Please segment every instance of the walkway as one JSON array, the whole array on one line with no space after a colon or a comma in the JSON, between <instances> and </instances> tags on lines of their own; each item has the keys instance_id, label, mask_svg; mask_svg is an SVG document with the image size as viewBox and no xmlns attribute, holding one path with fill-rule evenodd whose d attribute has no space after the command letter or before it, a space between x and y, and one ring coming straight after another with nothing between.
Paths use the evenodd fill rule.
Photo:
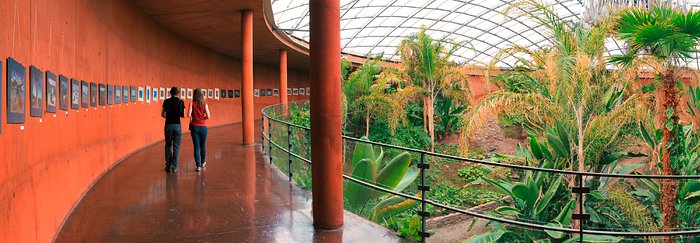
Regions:
<instances>
[{"instance_id":1,"label":"walkway","mask_svg":"<svg viewBox=\"0 0 700 243\"><path fill-rule=\"evenodd\" d=\"M193 150L189 134L183 135L179 174L168 174L163 171L163 142L135 154L119 164L101 178L82 200L59 233L56 242L341 242L394 242L402 240L389 231L346 212L344 229L330 232L316 232L312 226L311 207L311 197L308 192L291 185L278 171L265 161L260 153L260 146L241 146L240 124L209 129L207 169L199 173L194 170Z\"/></svg>"}]
</instances>

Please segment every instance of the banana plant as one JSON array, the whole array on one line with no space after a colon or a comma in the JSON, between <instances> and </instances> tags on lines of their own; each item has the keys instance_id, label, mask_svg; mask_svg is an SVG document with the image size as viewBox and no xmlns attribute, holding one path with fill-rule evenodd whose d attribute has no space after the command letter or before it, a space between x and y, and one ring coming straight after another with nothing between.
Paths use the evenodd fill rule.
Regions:
<instances>
[{"instance_id":1,"label":"banana plant","mask_svg":"<svg viewBox=\"0 0 700 243\"><path fill-rule=\"evenodd\" d=\"M410 153L406 152L401 153L390 159L385 159L385 152L379 147L375 147L368 143L358 142L355 147L352 158L352 167L353 165L352 177L393 191L400 192L407 188L417 178L419 170L414 167L410 167L412 157ZM380 220L407 210L420 203L414 200L406 200L405 198L396 196L389 197L384 193L379 192L360 184L351 181L347 183L346 192L346 201L348 208L354 212L367 215L374 220ZM378 203L373 207L367 204L374 199L380 199ZM361 140L369 141L365 136ZM416 196L420 196L419 192Z\"/></svg>"}]
</instances>

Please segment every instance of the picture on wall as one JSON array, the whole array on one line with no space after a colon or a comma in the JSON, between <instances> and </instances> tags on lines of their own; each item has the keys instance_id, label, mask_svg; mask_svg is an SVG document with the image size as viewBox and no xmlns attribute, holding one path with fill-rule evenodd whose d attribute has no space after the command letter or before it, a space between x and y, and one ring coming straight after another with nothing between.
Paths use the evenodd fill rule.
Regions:
<instances>
[{"instance_id":1,"label":"picture on wall","mask_svg":"<svg viewBox=\"0 0 700 243\"><path fill-rule=\"evenodd\" d=\"M151 102L151 98L152 94L151 93L152 91L150 86L146 86L145 92L144 95L146 97L144 97L146 101L146 103L150 103Z\"/></svg>"},{"instance_id":2,"label":"picture on wall","mask_svg":"<svg viewBox=\"0 0 700 243\"><path fill-rule=\"evenodd\" d=\"M290 96L291 96L293 92L292 93L292 88L288 88L287 91L287 95Z\"/></svg>"},{"instance_id":3,"label":"picture on wall","mask_svg":"<svg viewBox=\"0 0 700 243\"><path fill-rule=\"evenodd\" d=\"M200 89L203 95L203 98L206 99L207 97L207 93L208 95L207 89Z\"/></svg>"},{"instance_id":4,"label":"picture on wall","mask_svg":"<svg viewBox=\"0 0 700 243\"><path fill-rule=\"evenodd\" d=\"M26 106L25 108L26 96L26 68L11 58L7 58L7 101L8 99L7 108L7 122L11 124L20 124L25 122Z\"/></svg>"},{"instance_id":5,"label":"picture on wall","mask_svg":"<svg viewBox=\"0 0 700 243\"><path fill-rule=\"evenodd\" d=\"M97 83L91 82L90 83L90 106L96 107L97 105L99 92Z\"/></svg>"},{"instance_id":6,"label":"picture on wall","mask_svg":"<svg viewBox=\"0 0 700 243\"><path fill-rule=\"evenodd\" d=\"M112 105L114 102L114 85L107 85L107 103L108 105Z\"/></svg>"},{"instance_id":7,"label":"picture on wall","mask_svg":"<svg viewBox=\"0 0 700 243\"><path fill-rule=\"evenodd\" d=\"M208 98L213 98L213 93L214 93L212 89L208 89Z\"/></svg>"},{"instance_id":8,"label":"picture on wall","mask_svg":"<svg viewBox=\"0 0 700 243\"><path fill-rule=\"evenodd\" d=\"M304 88L300 88L299 91L299 95L305 95L305 89Z\"/></svg>"},{"instance_id":9,"label":"picture on wall","mask_svg":"<svg viewBox=\"0 0 700 243\"><path fill-rule=\"evenodd\" d=\"M193 91L194 93L193 89L189 88L187 90L187 99L193 99Z\"/></svg>"},{"instance_id":10,"label":"picture on wall","mask_svg":"<svg viewBox=\"0 0 700 243\"><path fill-rule=\"evenodd\" d=\"M89 104L89 84L85 81L81 81L81 106L84 108L88 108Z\"/></svg>"},{"instance_id":11,"label":"picture on wall","mask_svg":"<svg viewBox=\"0 0 700 243\"><path fill-rule=\"evenodd\" d=\"M122 102L126 104L130 103L129 102L129 96L130 98L129 91L129 86L122 86Z\"/></svg>"},{"instance_id":12,"label":"picture on wall","mask_svg":"<svg viewBox=\"0 0 700 243\"><path fill-rule=\"evenodd\" d=\"M67 111L68 110L69 98L69 85L68 78L62 75L59 75L59 109Z\"/></svg>"},{"instance_id":13,"label":"picture on wall","mask_svg":"<svg viewBox=\"0 0 700 243\"><path fill-rule=\"evenodd\" d=\"M230 98L234 98L234 91L232 90L228 90L228 97Z\"/></svg>"},{"instance_id":14,"label":"picture on wall","mask_svg":"<svg viewBox=\"0 0 700 243\"><path fill-rule=\"evenodd\" d=\"M179 98L180 97L184 99L186 98L187 92L186 94L186 89L184 88L180 88Z\"/></svg>"},{"instance_id":15,"label":"picture on wall","mask_svg":"<svg viewBox=\"0 0 700 243\"><path fill-rule=\"evenodd\" d=\"M30 86L31 90L30 95L30 116L35 117L39 117L43 116L44 98L44 73L40 70L34 66L30 66L30 79L31 81Z\"/></svg>"},{"instance_id":16,"label":"picture on wall","mask_svg":"<svg viewBox=\"0 0 700 243\"><path fill-rule=\"evenodd\" d=\"M306 95L309 96L310 96L310 87L306 87Z\"/></svg>"},{"instance_id":17,"label":"picture on wall","mask_svg":"<svg viewBox=\"0 0 700 243\"><path fill-rule=\"evenodd\" d=\"M103 106L107 104L107 92L106 85L100 83L99 86L99 105Z\"/></svg>"},{"instance_id":18,"label":"picture on wall","mask_svg":"<svg viewBox=\"0 0 700 243\"><path fill-rule=\"evenodd\" d=\"M46 71L46 112L55 113L56 113L57 99L57 79L56 75L49 71Z\"/></svg>"},{"instance_id":19,"label":"picture on wall","mask_svg":"<svg viewBox=\"0 0 700 243\"><path fill-rule=\"evenodd\" d=\"M260 96L262 97L266 96L266 90L265 89L261 89L260 92Z\"/></svg>"},{"instance_id":20,"label":"picture on wall","mask_svg":"<svg viewBox=\"0 0 700 243\"><path fill-rule=\"evenodd\" d=\"M161 87L159 91L160 91L160 98L161 100L165 100L166 98L166 89L162 87Z\"/></svg>"},{"instance_id":21,"label":"picture on wall","mask_svg":"<svg viewBox=\"0 0 700 243\"><path fill-rule=\"evenodd\" d=\"M235 98L240 98L240 90L235 90L234 93Z\"/></svg>"},{"instance_id":22,"label":"picture on wall","mask_svg":"<svg viewBox=\"0 0 700 243\"><path fill-rule=\"evenodd\" d=\"M159 100L159 92L158 88L153 88L152 93L153 98L152 98L154 102Z\"/></svg>"},{"instance_id":23,"label":"picture on wall","mask_svg":"<svg viewBox=\"0 0 700 243\"><path fill-rule=\"evenodd\" d=\"M220 90L217 88L215 88L214 91L214 98L215 100L219 100L220 98Z\"/></svg>"},{"instance_id":24,"label":"picture on wall","mask_svg":"<svg viewBox=\"0 0 700 243\"><path fill-rule=\"evenodd\" d=\"M258 89L254 89L254 97L258 97L259 95L259 90Z\"/></svg>"},{"instance_id":25,"label":"picture on wall","mask_svg":"<svg viewBox=\"0 0 700 243\"><path fill-rule=\"evenodd\" d=\"M267 89L267 96L272 96L273 94L272 89Z\"/></svg>"},{"instance_id":26,"label":"picture on wall","mask_svg":"<svg viewBox=\"0 0 700 243\"><path fill-rule=\"evenodd\" d=\"M299 89L297 88L293 88L293 95L298 95L299 93Z\"/></svg>"},{"instance_id":27,"label":"picture on wall","mask_svg":"<svg viewBox=\"0 0 700 243\"><path fill-rule=\"evenodd\" d=\"M223 89L221 91L221 98L223 99L227 98L227 90Z\"/></svg>"},{"instance_id":28,"label":"picture on wall","mask_svg":"<svg viewBox=\"0 0 700 243\"><path fill-rule=\"evenodd\" d=\"M137 93L138 95L138 99L136 99L140 102L143 102L144 100L144 91L145 93L144 87L140 86L139 85Z\"/></svg>"},{"instance_id":29,"label":"picture on wall","mask_svg":"<svg viewBox=\"0 0 700 243\"><path fill-rule=\"evenodd\" d=\"M122 86L117 85L117 86L114 87L115 96L114 97L114 103L117 104L121 104L122 92Z\"/></svg>"},{"instance_id":30,"label":"picture on wall","mask_svg":"<svg viewBox=\"0 0 700 243\"><path fill-rule=\"evenodd\" d=\"M273 95L275 96L279 96L279 90L277 89L273 89Z\"/></svg>"},{"instance_id":31,"label":"picture on wall","mask_svg":"<svg viewBox=\"0 0 700 243\"><path fill-rule=\"evenodd\" d=\"M130 89L130 100L132 103L137 101L137 90L136 86L131 86Z\"/></svg>"},{"instance_id":32,"label":"picture on wall","mask_svg":"<svg viewBox=\"0 0 700 243\"><path fill-rule=\"evenodd\" d=\"M71 79L71 108L76 110L79 109L80 105L80 100L81 90L80 83L79 81L75 79Z\"/></svg>"}]
</instances>

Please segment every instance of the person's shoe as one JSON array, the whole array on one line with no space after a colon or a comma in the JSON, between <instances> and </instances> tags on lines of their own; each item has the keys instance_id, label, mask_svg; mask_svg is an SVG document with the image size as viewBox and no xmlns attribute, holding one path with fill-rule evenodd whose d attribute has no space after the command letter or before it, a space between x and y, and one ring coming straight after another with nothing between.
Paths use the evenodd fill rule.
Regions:
<instances>
[{"instance_id":1,"label":"person's shoe","mask_svg":"<svg viewBox=\"0 0 700 243\"><path fill-rule=\"evenodd\" d=\"M202 165L202 167L206 167L206 162L203 162Z\"/></svg>"},{"instance_id":2,"label":"person's shoe","mask_svg":"<svg viewBox=\"0 0 700 243\"><path fill-rule=\"evenodd\" d=\"M201 168L203 167L197 167L196 170L197 172L201 171Z\"/></svg>"},{"instance_id":3,"label":"person's shoe","mask_svg":"<svg viewBox=\"0 0 700 243\"><path fill-rule=\"evenodd\" d=\"M170 172L170 168L169 167L165 167L165 172Z\"/></svg>"},{"instance_id":4,"label":"person's shoe","mask_svg":"<svg viewBox=\"0 0 700 243\"><path fill-rule=\"evenodd\" d=\"M178 169L177 168L173 168L172 167L171 172L176 173L178 172Z\"/></svg>"}]
</instances>

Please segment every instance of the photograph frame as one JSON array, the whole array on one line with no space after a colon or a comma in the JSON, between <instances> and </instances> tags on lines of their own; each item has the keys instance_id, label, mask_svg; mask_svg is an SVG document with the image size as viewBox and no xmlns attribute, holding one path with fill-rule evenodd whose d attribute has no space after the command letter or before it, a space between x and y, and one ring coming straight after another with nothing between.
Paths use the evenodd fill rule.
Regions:
<instances>
[{"instance_id":1,"label":"photograph frame","mask_svg":"<svg viewBox=\"0 0 700 243\"><path fill-rule=\"evenodd\" d=\"M122 86L120 85L115 85L114 88L114 104L121 104L122 94Z\"/></svg>"},{"instance_id":2,"label":"photograph frame","mask_svg":"<svg viewBox=\"0 0 700 243\"><path fill-rule=\"evenodd\" d=\"M114 103L114 85L111 85L107 84L107 105L113 105Z\"/></svg>"},{"instance_id":3,"label":"photograph frame","mask_svg":"<svg viewBox=\"0 0 700 243\"><path fill-rule=\"evenodd\" d=\"M305 89L304 88L300 88L299 91L299 95L305 95Z\"/></svg>"},{"instance_id":4,"label":"photograph frame","mask_svg":"<svg viewBox=\"0 0 700 243\"><path fill-rule=\"evenodd\" d=\"M46 77L45 78L45 101L46 109L45 107L47 113L56 113L57 109L58 97L57 93L58 87L58 80L56 75L50 71L47 70L45 73Z\"/></svg>"},{"instance_id":5,"label":"photograph frame","mask_svg":"<svg viewBox=\"0 0 700 243\"><path fill-rule=\"evenodd\" d=\"M215 88L214 91L214 98L215 100L219 100L220 98L220 90L217 88Z\"/></svg>"},{"instance_id":6,"label":"photograph frame","mask_svg":"<svg viewBox=\"0 0 700 243\"><path fill-rule=\"evenodd\" d=\"M236 98L240 98L241 94L240 96L240 90L234 90L234 97Z\"/></svg>"},{"instance_id":7,"label":"photograph frame","mask_svg":"<svg viewBox=\"0 0 700 243\"><path fill-rule=\"evenodd\" d=\"M89 106L89 93L90 95L89 83L86 81L82 81L81 79L81 107L86 108L90 107Z\"/></svg>"},{"instance_id":8,"label":"photograph frame","mask_svg":"<svg viewBox=\"0 0 700 243\"><path fill-rule=\"evenodd\" d=\"M254 89L254 97L259 97L259 90L258 89Z\"/></svg>"},{"instance_id":9,"label":"photograph frame","mask_svg":"<svg viewBox=\"0 0 700 243\"><path fill-rule=\"evenodd\" d=\"M59 109L62 110L66 111L68 110L68 106L70 93L70 87L69 82L67 77L63 75L59 75L59 99L58 97Z\"/></svg>"},{"instance_id":10,"label":"photograph frame","mask_svg":"<svg viewBox=\"0 0 700 243\"><path fill-rule=\"evenodd\" d=\"M267 90L266 94L267 92L267 96L272 96L273 94L272 89L267 89L266 92Z\"/></svg>"},{"instance_id":11,"label":"photograph frame","mask_svg":"<svg viewBox=\"0 0 700 243\"><path fill-rule=\"evenodd\" d=\"M44 95L45 73L39 69L35 66L31 65L30 68L30 117L42 117L44 112Z\"/></svg>"},{"instance_id":12,"label":"photograph frame","mask_svg":"<svg viewBox=\"0 0 700 243\"><path fill-rule=\"evenodd\" d=\"M95 107L96 107L98 103L99 93L98 84L93 82L90 82L90 106Z\"/></svg>"},{"instance_id":13,"label":"photograph frame","mask_svg":"<svg viewBox=\"0 0 700 243\"><path fill-rule=\"evenodd\" d=\"M160 87L159 91L160 93L160 100L165 100L166 98L166 94L165 96L166 90L164 87Z\"/></svg>"},{"instance_id":14,"label":"photograph frame","mask_svg":"<svg viewBox=\"0 0 700 243\"><path fill-rule=\"evenodd\" d=\"M80 97L81 99L81 85L79 80L71 78L71 109L72 109L76 110L80 108L81 104Z\"/></svg>"},{"instance_id":15,"label":"photograph frame","mask_svg":"<svg viewBox=\"0 0 700 243\"><path fill-rule=\"evenodd\" d=\"M298 95L299 93L299 89L297 88L293 88L293 95Z\"/></svg>"},{"instance_id":16,"label":"photograph frame","mask_svg":"<svg viewBox=\"0 0 700 243\"><path fill-rule=\"evenodd\" d=\"M207 92L208 92L207 94L208 98L212 99L210 98L213 98L214 94L214 93L212 89L208 89Z\"/></svg>"},{"instance_id":17,"label":"photograph frame","mask_svg":"<svg viewBox=\"0 0 700 243\"><path fill-rule=\"evenodd\" d=\"M273 89L273 96L279 96L279 90L277 89Z\"/></svg>"},{"instance_id":18,"label":"photograph frame","mask_svg":"<svg viewBox=\"0 0 700 243\"><path fill-rule=\"evenodd\" d=\"M146 103L150 104L151 102L152 90L150 86L146 86L145 91L144 96Z\"/></svg>"},{"instance_id":19,"label":"photograph frame","mask_svg":"<svg viewBox=\"0 0 700 243\"><path fill-rule=\"evenodd\" d=\"M130 99L130 90L129 86L124 85L123 87L122 85L122 103L127 104L129 103Z\"/></svg>"},{"instance_id":20,"label":"photograph frame","mask_svg":"<svg viewBox=\"0 0 700 243\"><path fill-rule=\"evenodd\" d=\"M145 93L144 95L145 90L143 86L139 86L137 89L137 101L140 102L144 102L144 97Z\"/></svg>"},{"instance_id":21,"label":"photograph frame","mask_svg":"<svg viewBox=\"0 0 700 243\"><path fill-rule=\"evenodd\" d=\"M234 98L234 90L230 90L226 91L228 92L228 97L230 98Z\"/></svg>"},{"instance_id":22,"label":"photograph frame","mask_svg":"<svg viewBox=\"0 0 700 243\"><path fill-rule=\"evenodd\" d=\"M309 96L310 96L310 87L306 87L306 95Z\"/></svg>"},{"instance_id":23,"label":"photograph frame","mask_svg":"<svg viewBox=\"0 0 700 243\"><path fill-rule=\"evenodd\" d=\"M152 99L155 103L156 102L159 100L160 94L159 89L154 87L152 90Z\"/></svg>"},{"instance_id":24,"label":"photograph frame","mask_svg":"<svg viewBox=\"0 0 700 243\"><path fill-rule=\"evenodd\" d=\"M287 88L287 96L291 96L293 92L293 89L291 88Z\"/></svg>"},{"instance_id":25,"label":"photograph frame","mask_svg":"<svg viewBox=\"0 0 700 243\"><path fill-rule=\"evenodd\" d=\"M186 93L187 91L186 96L186 98L191 100L192 99L193 99L194 90L191 88L187 88L186 91L187 89Z\"/></svg>"},{"instance_id":26,"label":"photograph frame","mask_svg":"<svg viewBox=\"0 0 700 243\"><path fill-rule=\"evenodd\" d=\"M221 97L222 99L226 99L227 97L227 90L223 89L221 89Z\"/></svg>"},{"instance_id":27,"label":"photograph frame","mask_svg":"<svg viewBox=\"0 0 700 243\"><path fill-rule=\"evenodd\" d=\"M133 103L137 102L137 87L135 86L130 86L130 102Z\"/></svg>"},{"instance_id":28,"label":"photograph frame","mask_svg":"<svg viewBox=\"0 0 700 243\"><path fill-rule=\"evenodd\" d=\"M107 103L107 88L105 84L100 83L98 84L99 90L98 104L101 106L105 106Z\"/></svg>"}]
</instances>

